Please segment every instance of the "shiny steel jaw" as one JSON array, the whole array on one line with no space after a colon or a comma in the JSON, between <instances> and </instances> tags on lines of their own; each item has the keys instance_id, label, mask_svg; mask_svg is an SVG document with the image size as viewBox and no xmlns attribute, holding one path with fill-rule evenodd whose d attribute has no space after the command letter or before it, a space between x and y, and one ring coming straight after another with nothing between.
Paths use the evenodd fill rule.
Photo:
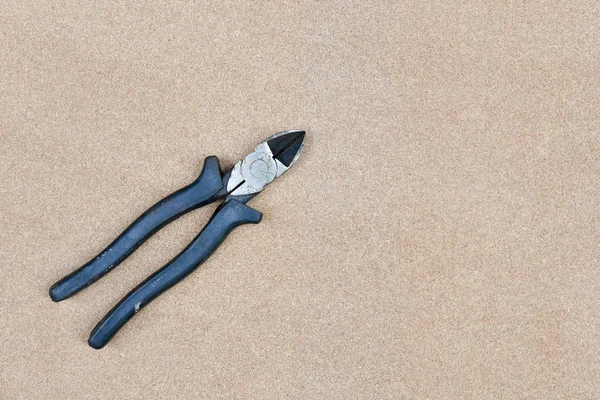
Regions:
<instances>
[{"instance_id":1,"label":"shiny steel jaw","mask_svg":"<svg viewBox=\"0 0 600 400\"><path fill-rule=\"evenodd\" d=\"M290 168L297 160L304 146L305 132L300 130L290 130L277 133L258 145L253 152L248 155L245 159L236 163L231 172L230 178L227 183L227 192L231 195L239 196L248 195L260 192L263 188Z\"/></svg>"}]
</instances>

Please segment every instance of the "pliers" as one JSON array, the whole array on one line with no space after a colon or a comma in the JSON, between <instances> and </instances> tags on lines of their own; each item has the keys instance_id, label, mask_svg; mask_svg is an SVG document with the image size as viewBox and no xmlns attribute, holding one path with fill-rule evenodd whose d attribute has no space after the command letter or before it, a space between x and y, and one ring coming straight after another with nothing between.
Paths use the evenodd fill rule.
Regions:
<instances>
[{"instance_id":1,"label":"pliers","mask_svg":"<svg viewBox=\"0 0 600 400\"><path fill-rule=\"evenodd\" d=\"M198 236L178 255L125 296L93 329L88 341L89 345L96 349L103 348L125 323L154 299L190 274L212 254L235 227L249 223L258 224L263 216L260 212L247 206L246 203L262 191L264 187L289 169L296 161L304 146L305 132L300 130L290 130L275 134L257 146L255 150L223 174L220 168L218 158L214 156L206 157L201 175L193 183L171 194L151 207L136 220L102 252L86 264L54 284L49 291L51 299L56 302L66 299L95 282L122 262L151 236L167 224L188 212L213 202L224 199Z\"/></svg>"}]
</instances>

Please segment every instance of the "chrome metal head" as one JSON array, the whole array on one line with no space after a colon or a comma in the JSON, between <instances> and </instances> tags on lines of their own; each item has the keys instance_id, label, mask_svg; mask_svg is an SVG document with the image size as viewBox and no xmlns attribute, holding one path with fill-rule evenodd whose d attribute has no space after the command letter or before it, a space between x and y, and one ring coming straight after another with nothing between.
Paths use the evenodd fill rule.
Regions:
<instances>
[{"instance_id":1,"label":"chrome metal head","mask_svg":"<svg viewBox=\"0 0 600 400\"><path fill-rule=\"evenodd\" d=\"M305 132L300 130L289 130L275 134L257 146L254 151L247 156L243 161L238 161L233 168L229 179L227 183L227 192L232 195L239 196L252 194L260 192L265 186L281 175L291 167L297 160L304 146Z\"/></svg>"}]
</instances>

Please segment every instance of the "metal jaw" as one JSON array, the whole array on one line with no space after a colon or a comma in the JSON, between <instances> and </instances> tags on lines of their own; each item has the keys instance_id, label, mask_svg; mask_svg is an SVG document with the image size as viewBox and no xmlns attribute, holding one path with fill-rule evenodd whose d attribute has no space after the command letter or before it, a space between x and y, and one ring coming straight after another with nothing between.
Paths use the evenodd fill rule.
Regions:
<instances>
[{"instance_id":1,"label":"metal jaw","mask_svg":"<svg viewBox=\"0 0 600 400\"><path fill-rule=\"evenodd\" d=\"M243 161L239 161L234 165L227 183L227 192L231 195L240 196L254 194L260 192L268 184L288 170L295 162L301 153L304 143L304 131L284 131L276 134L260 144Z\"/></svg>"}]
</instances>

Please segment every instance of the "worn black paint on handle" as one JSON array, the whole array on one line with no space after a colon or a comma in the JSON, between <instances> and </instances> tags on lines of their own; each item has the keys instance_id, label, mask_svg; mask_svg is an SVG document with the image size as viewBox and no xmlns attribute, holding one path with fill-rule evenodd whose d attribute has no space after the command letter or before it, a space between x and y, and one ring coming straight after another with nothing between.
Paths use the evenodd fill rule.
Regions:
<instances>
[{"instance_id":1,"label":"worn black paint on handle","mask_svg":"<svg viewBox=\"0 0 600 400\"><path fill-rule=\"evenodd\" d=\"M118 305L113 308L93 330L88 342L91 347L99 349L105 346L124 324L145 306L162 293L180 281L193 271L208 258L219 246L233 229L240 225L248 223L258 223L262 217L261 213L249 207L234 200L230 200L219 207L207 225L195 239L177 256L166 265L152 275L126 296Z\"/></svg>"},{"instance_id":2,"label":"worn black paint on handle","mask_svg":"<svg viewBox=\"0 0 600 400\"><path fill-rule=\"evenodd\" d=\"M127 228L123 233L95 258L80 268L54 284L50 289L50 296L54 302L63 300L73 295L96 281L122 262L151 236L162 227L188 212L214 201L219 197L218 193L223 185L217 156L206 157L202 172L199 178L191 184L172 194L160 201L148 210Z\"/></svg>"}]
</instances>

